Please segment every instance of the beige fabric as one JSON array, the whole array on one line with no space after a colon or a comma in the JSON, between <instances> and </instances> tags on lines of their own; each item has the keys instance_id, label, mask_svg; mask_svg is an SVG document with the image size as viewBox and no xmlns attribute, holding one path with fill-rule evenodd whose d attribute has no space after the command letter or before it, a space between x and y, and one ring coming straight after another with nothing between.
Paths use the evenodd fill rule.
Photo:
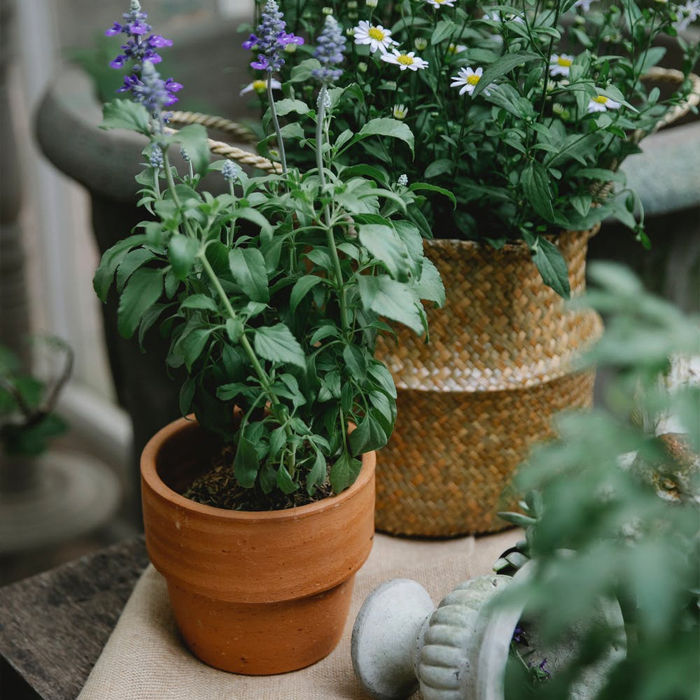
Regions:
<instances>
[{"instance_id":1,"label":"beige fabric","mask_svg":"<svg viewBox=\"0 0 700 700\"><path fill-rule=\"evenodd\" d=\"M357 576L350 616L340 645L330 656L313 666L294 673L268 677L249 677L230 674L210 668L195 659L181 644L170 609L164 580L150 565L137 584L112 635L77 700L362 700L366 698L354 678L350 656L350 641L353 623L363 601L375 587L392 578L408 578L417 580L427 589L436 603L460 581L488 573L499 554L522 537L521 531L511 531L479 539L468 538L439 542L418 542L377 535L371 557Z\"/></svg>"}]
</instances>

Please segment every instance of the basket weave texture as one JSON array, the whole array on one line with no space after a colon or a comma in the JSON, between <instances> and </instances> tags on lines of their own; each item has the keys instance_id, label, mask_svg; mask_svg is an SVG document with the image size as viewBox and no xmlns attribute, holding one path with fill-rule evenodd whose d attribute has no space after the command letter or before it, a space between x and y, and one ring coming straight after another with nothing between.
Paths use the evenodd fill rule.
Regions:
<instances>
[{"instance_id":1,"label":"basket weave texture","mask_svg":"<svg viewBox=\"0 0 700 700\"><path fill-rule=\"evenodd\" d=\"M426 242L426 253L442 274L448 297L443 309L428 308L430 344L405 329L397 328L398 342L381 340L376 355L386 362L396 381L398 392L398 419L393 437L379 455L377 470L377 529L395 534L439 537L498 531L508 526L496 514L507 505L500 498L518 465L526 458L531 445L551 435L551 417L563 409L589 407L592 403L594 372L574 372L575 359L586 346L600 336L603 324L595 311L567 309L565 301L543 283L524 243L515 243L498 250L467 241L439 240ZM573 297L585 290L585 258L590 232L564 232L555 239L568 264Z\"/></svg>"}]
</instances>

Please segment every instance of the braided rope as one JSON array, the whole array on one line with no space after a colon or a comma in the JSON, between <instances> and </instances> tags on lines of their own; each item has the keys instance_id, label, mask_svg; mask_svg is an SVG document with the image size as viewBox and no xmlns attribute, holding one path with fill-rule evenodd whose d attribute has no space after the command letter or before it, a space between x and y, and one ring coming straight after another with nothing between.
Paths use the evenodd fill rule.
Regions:
<instances>
[{"instance_id":1,"label":"braided rope","mask_svg":"<svg viewBox=\"0 0 700 700\"><path fill-rule=\"evenodd\" d=\"M272 162L268 159L251 152L229 144L219 141L208 139L209 150L214 154L236 161L241 164L250 166L269 173L282 173L282 168L281 164ZM164 130L168 134L173 134L177 133L177 129L167 128Z\"/></svg>"},{"instance_id":2,"label":"braided rope","mask_svg":"<svg viewBox=\"0 0 700 700\"><path fill-rule=\"evenodd\" d=\"M257 139L255 134L248 128L238 123L222 117L209 115L198 112L184 111L174 111L170 118L170 122L181 125L199 124L207 128L214 129L226 133L244 143L255 144Z\"/></svg>"}]
</instances>

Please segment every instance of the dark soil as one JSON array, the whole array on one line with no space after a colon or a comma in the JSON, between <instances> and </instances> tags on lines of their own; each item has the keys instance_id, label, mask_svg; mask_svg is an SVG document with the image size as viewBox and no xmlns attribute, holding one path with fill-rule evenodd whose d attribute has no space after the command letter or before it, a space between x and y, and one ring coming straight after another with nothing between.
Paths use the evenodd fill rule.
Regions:
<instances>
[{"instance_id":1,"label":"dark soil","mask_svg":"<svg viewBox=\"0 0 700 700\"><path fill-rule=\"evenodd\" d=\"M285 494L277 488L271 494L265 494L256 483L255 488L246 489L237 484L234 476L233 463L235 452L231 446L226 446L215 459L213 468L196 479L182 496L202 504L229 510L264 512L269 511L282 510L305 505L333 496L333 491L328 479L324 484L316 488L313 496L309 496L303 487L290 494ZM301 479L302 485L305 479Z\"/></svg>"}]
</instances>

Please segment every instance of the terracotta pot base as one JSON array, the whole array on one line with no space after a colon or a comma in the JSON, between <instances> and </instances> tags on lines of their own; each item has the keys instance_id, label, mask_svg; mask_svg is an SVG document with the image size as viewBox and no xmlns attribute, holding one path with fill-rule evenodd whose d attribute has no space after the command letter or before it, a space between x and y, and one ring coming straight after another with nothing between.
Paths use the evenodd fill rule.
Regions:
<instances>
[{"instance_id":1,"label":"terracotta pot base","mask_svg":"<svg viewBox=\"0 0 700 700\"><path fill-rule=\"evenodd\" d=\"M142 456L142 485L146 544L151 562L166 579L176 621L187 647L202 661L220 670L251 675L272 675L296 670L311 665L328 655L339 642L349 610L355 573L368 558L374 535L375 453L364 454L362 471L356 482L342 494L300 507L279 511L257 512L230 511L200 504L183 497L181 493L211 462L212 447L197 424L183 419L166 426L147 444Z\"/></svg>"},{"instance_id":2,"label":"terracotta pot base","mask_svg":"<svg viewBox=\"0 0 700 700\"><path fill-rule=\"evenodd\" d=\"M171 603L175 612L176 622L189 650L204 663L221 670L248 675L266 675L287 673L316 663L330 654L340 641L351 602L354 580L354 574L350 579L329 591L299 600L265 604L242 604L216 601L186 591L175 585L168 586Z\"/></svg>"}]
</instances>

